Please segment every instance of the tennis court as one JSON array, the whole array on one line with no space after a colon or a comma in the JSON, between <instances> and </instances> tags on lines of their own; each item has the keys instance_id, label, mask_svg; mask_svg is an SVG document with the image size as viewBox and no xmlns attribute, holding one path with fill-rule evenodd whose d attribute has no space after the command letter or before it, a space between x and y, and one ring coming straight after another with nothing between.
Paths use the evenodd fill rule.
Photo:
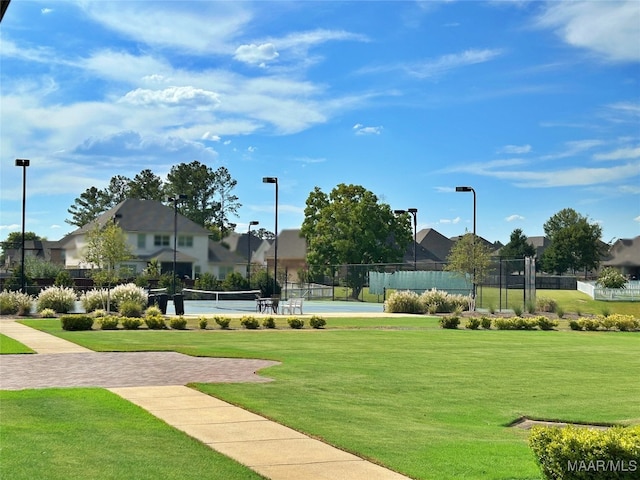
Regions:
<instances>
[{"instance_id":1,"label":"tennis court","mask_svg":"<svg viewBox=\"0 0 640 480\"><path fill-rule=\"evenodd\" d=\"M257 313L256 300L227 300L223 299L215 300L194 300L184 299L184 314L189 316L194 315L220 315L237 314L248 315ZM360 314L383 313L383 305L378 303L371 303L343 301L319 300L305 300L303 304L303 313L312 315L335 314L343 313L354 314L362 313ZM168 300L167 314L175 314L175 309L172 300ZM281 305L287 302L282 300Z\"/></svg>"}]
</instances>

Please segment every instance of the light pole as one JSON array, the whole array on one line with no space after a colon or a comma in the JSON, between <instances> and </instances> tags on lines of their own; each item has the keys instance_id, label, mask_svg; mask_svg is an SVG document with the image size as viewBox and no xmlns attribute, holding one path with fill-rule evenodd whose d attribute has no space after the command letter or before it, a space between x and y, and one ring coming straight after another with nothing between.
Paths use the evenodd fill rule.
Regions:
<instances>
[{"instance_id":1,"label":"light pole","mask_svg":"<svg viewBox=\"0 0 640 480\"><path fill-rule=\"evenodd\" d=\"M250 290L251 288L250 280L251 276L251 227L259 224L259 222L257 221L250 221L248 227L248 236L247 241L248 245L247 249L248 253L247 262L247 276L249 287Z\"/></svg>"},{"instance_id":2,"label":"light pole","mask_svg":"<svg viewBox=\"0 0 640 480\"><path fill-rule=\"evenodd\" d=\"M21 242L21 291L24 295L26 286L25 267L25 224L26 202L26 169L30 164L30 159L15 159L15 166L19 166L23 168L23 181L22 204L22 219Z\"/></svg>"},{"instance_id":3,"label":"light pole","mask_svg":"<svg viewBox=\"0 0 640 480\"><path fill-rule=\"evenodd\" d=\"M277 283L278 247L278 177L263 177L263 183L268 183L275 184L275 230L274 234L275 238L274 243L274 285L273 294L276 294Z\"/></svg>"},{"instance_id":4,"label":"light pole","mask_svg":"<svg viewBox=\"0 0 640 480\"><path fill-rule=\"evenodd\" d=\"M177 201L187 199L187 195L180 194L172 197L168 197L168 201L173 202L174 210L174 235L173 258L173 276L172 287L174 296L176 292L176 264L177 242Z\"/></svg>"},{"instance_id":5,"label":"light pole","mask_svg":"<svg viewBox=\"0 0 640 480\"><path fill-rule=\"evenodd\" d=\"M476 194L475 190L471 187L467 186L457 186L455 189L456 192L473 192L473 207L474 211L473 216L473 242L472 246L473 250L473 279L472 292L473 298L475 301L476 293L476 267L475 263L476 237Z\"/></svg>"},{"instance_id":6,"label":"light pole","mask_svg":"<svg viewBox=\"0 0 640 480\"><path fill-rule=\"evenodd\" d=\"M406 210L394 210L394 213L398 214L409 213L413 216L413 255L414 271L417 270L417 255L416 250L417 250L416 246L417 238L417 216L418 208L410 208Z\"/></svg>"}]
</instances>

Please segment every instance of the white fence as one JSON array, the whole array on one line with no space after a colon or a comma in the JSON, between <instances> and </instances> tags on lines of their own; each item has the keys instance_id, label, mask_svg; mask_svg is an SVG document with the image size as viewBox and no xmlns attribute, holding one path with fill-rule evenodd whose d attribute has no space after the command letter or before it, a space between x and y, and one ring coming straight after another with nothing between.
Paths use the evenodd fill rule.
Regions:
<instances>
[{"instance_id":1,"label":"white fence","mask_svg":"<svg viewBox=\"0 0 640 480\"><path fill-rule=\"evenodd\" d=\"M577 281L577 289L582 292L588 295L595 300L614 301L640 301L640 281L631 281L626 284L624 288L618 289L602 288L598 286L593 282L589 282Z\"/></svg>"}]
</instances>

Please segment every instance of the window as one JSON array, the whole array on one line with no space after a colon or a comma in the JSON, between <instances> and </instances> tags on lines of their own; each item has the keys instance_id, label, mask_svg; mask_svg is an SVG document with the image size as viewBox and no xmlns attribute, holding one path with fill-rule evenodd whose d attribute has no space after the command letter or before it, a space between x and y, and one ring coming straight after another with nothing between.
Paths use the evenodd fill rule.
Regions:
<instances>
[{"instance_id":1,"label":"window","mask_svg":"<svg viewBox=\"0 0 640 480\"><path fill-rule=\"evenodd\" d=\"M140 249L145 249L146 247L146 234L138 234L137 237L137 247Z\"/></svg>"},{"instance_id":2,"label":"window","mask_svg":"<svg viewBox=\"0 0 640 480\"><path fill-rule=\"evenodd\" d=\"M179 236L178 237L178 246L183 247L193 247L193 236L189 236L181 235Z\"/></svg>"},{"instance_id":3,"label":"window","mask_svg":"<svg viewBox=\"0 0 640 480\"><path fill-rule=\"evenodd\" d=\"M170 239L169 235L154 235L154 246L169 246L170 242L169 244Z\"/></svg>"},{"instance_id":4,"label":"window","mask_svg":"<svg viewBox=\"0 0 640 480\"><path fill-rule=\"evenodd\" d=\"M195 265L194 268L194 274L195 278L199 278L201 274L201 266L199 265Z\"/></svg>"},{"instance_id":5,"label":"window","mask_svg":"<svg viewBox=\"0 0 640 480\"><path fill-rule=\"evenodd\" d=\"M224 280L227 276L230 273L234 271L234 267L228 267L220 266L218 272L218 280Z\"/></svg>"}]
</instances>

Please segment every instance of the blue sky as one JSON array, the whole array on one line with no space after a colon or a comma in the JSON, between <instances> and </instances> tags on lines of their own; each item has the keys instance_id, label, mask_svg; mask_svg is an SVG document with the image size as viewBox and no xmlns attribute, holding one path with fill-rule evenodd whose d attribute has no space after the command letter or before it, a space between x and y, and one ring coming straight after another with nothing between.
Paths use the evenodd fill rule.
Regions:
<instances>
[{"instance_id":1,"label":"blue sky","mask_svg":"<svg viewBox=\"0 0 640 480\"><path fill-rule=\"evenodd\" d=\"M455 192L456 185L471 185L477 192L477 233L490 240L506 242L516 227L529 236L543 235L543 223L563 208L572 208L603 226L603 241L640 235L640 1L537 2L521 1L332 2L94 1L13 0L0 26L0 118L0 238L21 228L22 169L13 165L16 158L28 158L26 229L55 241L74 229L64 221L75 198L92 185L103 189L113 175L134 176L147 167L163 178L174 164L196 160L215 168L225 165L238 183L235 192L243 206L235 221L242 232L253 219L269 230L274 230L274 187L261 181L262 176L279 178L279 228L300 228L307 196L317 186L327 193L341 182L362 185L394 209L418 208L418 229L430 227L450 237L473 229L473 195Z\"/></svg>"}]
</instances>

